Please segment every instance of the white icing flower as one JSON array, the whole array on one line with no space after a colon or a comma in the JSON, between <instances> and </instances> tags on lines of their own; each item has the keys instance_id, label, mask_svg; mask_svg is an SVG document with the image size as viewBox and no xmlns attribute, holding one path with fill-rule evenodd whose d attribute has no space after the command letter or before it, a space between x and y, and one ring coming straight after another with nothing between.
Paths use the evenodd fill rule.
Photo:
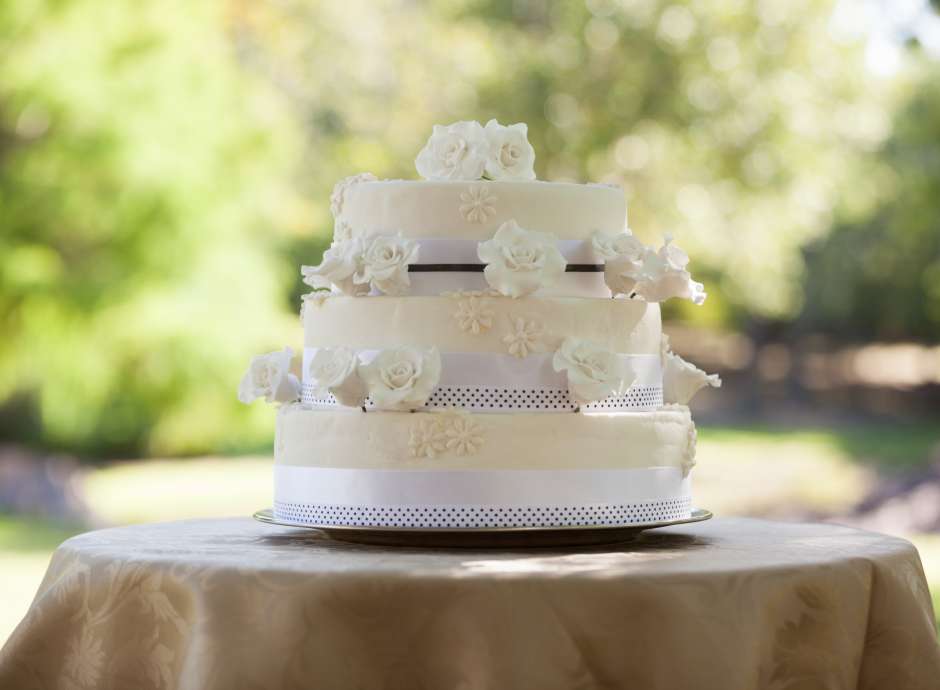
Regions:
<instances>
[{"instance_id":1,"label":"white icing flower","mask_svg":"<svg viewBox=\"0 0 940 690\"><path fill-rule=\"evenodd\" d=\"M674 403L686 405L700 389L706 386L721 387L721 378L716 374L708 374L669 350L668 338L663 335L662 348L663 382L663 397L665 404Z\"/></svg>"},{"instance_id":2,"label":"white icing flower","mask_svg":"<svg viewBox=\"0 0 940 690\"><path fill-rule=\"evenodd\" d=\"M423 407L439 381L441 369L440 355L436 347L425 350L404 347L396 349L381 351L370 363L359 365L359 373L367 388L373 403L380 409L408 410Z\"/></svg>"},{"instance_id":3,"label":"white icing flower","mask_svg":"<svg viewBox=\"0 0 940 690\"><path fill-rule=\"evenodd\" d=\"M296 376L288 373L293 355L293 351L289 347L282 350L252 357L249 368L240 382L238 398L241 402L248 404L261 397L265 398L266 402L292 402L298 399L300 391L300 383Z\"/></svg>"},{"instance_id":4,"label":"white icing flower","mask_svg":"<svg viewBox=\"0 0 940 690\"><path fill-rule=\"evenodd\" d=\"M372 181L377 181L376 176L370 173L363 173L345 178L336 183L330 198L330 209L334 219L339 219L342 215L345 198L346 193L350 187L361 182Z\"/></svg>"},{"instance_id":5,"label":"white icing flower","mask_svg":"<svg viewBox=\"0 0 940 690\"><path fill-rule=\"evenodd\" d=\"M630 235L607 243L608 239L596 235L592 245L598 253L610 250L617 252L615 256L605 261L605 281L614 295L636 296L650 302L661 302L673 297L687 298L697 304L704 302L706 296L702 284L693 281L686 267L689 259L686 253L672 244L669 237L658 251L644 245Z\"/></svg>"},{"instance_id":6,"label":"white icing flower","mask_svg":"<svg viewBox=\"0 0 940 690\"><path fill-rule=\"evenodd\" d=\"M592 246L597 254L605 260L604 274L606 284L614 296L619 294L632 295L638 280L642 273L643 257L647 248L628 231L617 235L605 235L598 232L592 237Z\"/></svg>"},{"instance_id":7,"label":"white icing flower","mask_svg":"<svg viewBox=\"0 0 940 690\"><path fill-rule=\"evenodd\" d=\"M315 394L319 397L326 397L330 392L341 405L353 407L362 407L366 396L365 386L358 374L359 361L355 351L345 347L318 349L308 364L307 375L315 387Z\"/></svg>"},{"instance_id":8,"label":"white icing flower","mask_svg":"<svg viewBox=\"0 0 940 690\"><path fill-rule=\"evenodd\" d=\"M617 354L590 342L568 336L554 355L553 364L554 371L567 371L569 395L580 403L594 402L620 393L631 384L636 375Z\"/></svg>"},{"instance_id":9,"label":"white icing flower","mask_svg":"<svg viewBox=\"0 0 940 690\"><path fill-rule=\"evenodd\" d=\"M593 249L598 258L607 261L614 259L622 255L640 257L645 247L632 233L629 229L625 229L622 233L608 234L597 230L592 236L591 241Z\"/></svg>"},{"instance_id":10,"label":"white icing flower","mask_svg":"<svg viewBox=\"0 0 940 690\"><path fill-rule=\"evenodd\" d=\"M440 419L432 415L422 415L411 428L409 434L409 450L412 457L419 458L433 458L445 451L447 439L444 434L443 425Z\"/></svg>"},{"instance_id":11,"label":"white icing flower","mask_svg":"<svg viewBox=\"0 0 940 690\"><path fill-rule=\"evenodd\" d=\"M483 445L483 437L481 427L474 422L467 413L455 412L446 415L444 426L445 445L447 449L453 451L459 456L465 456L475 454Z\"/></svg>"},{"instance_id":12,"label":"white icing flower","mask_svg":"<svg viewBox=\"0 0 940 690\"><path fill-rule=\"evenodd\" d=\"M706 298L703 285L692 280L689 272L686 268L689 261L688 255L681 249L671 244L671 238L667 237L662 247L657 251L648 248L643 255L642 279L638 281L635 289L636 295L649 302L661 302L673 297L688 299L700 306Z\"/></svg>"},{"instance_id":13,"label":"white icing flower","mask_svg":"<svg viewBox=\"0 0 940 690\"><path fill-rule=\"evenodd\" d=\"M495 215L494 204L498 199L489 192L486 186L481 184L469 187L466 191L460 193L461 204L459 210L462 215L468 222L480 224L486 222L490 217Z\"/></svg>"},{"instance_id":14,"label":"white icing flower","mask_svg":"<svg viewBox=\"0 0 940 690\"><path fill-rule=\"evenodd\" d=\"M354 282L361 286L367 285L376 290L389 295L399 295L405 293L410 285L408 265L417 261L419 250L418 243L398 236L376 235L369 240L360 256L360 264L353 277Z\"/></svg>"},{"instance_id":15,"label":"white icing flower","mask_svg":"<svg viewBox=\"0 0 940 690\"><path fill-rule=\"evenodd\" d=\"M418 173L427 180L478 180L483 175L487 153L487 140L482 126L476 121L462 121L447 126L435 125L431 136L417 157L415 162Z\"/></svg>"},{"instance_id":16,"label":"white icing flower","mask_svg":"<svg viewBox=\"0 0 940 690\"><path fill-rule=\"evenodd\" d=\"M480 296L471 296L458 302L458 308L454 315L460 330L478 335L490 329L492 325L494 313L484 298Z\"/></svg>"},{"instance_id":17,"label":"white icing flower","mask_svg":"<svg viewBox=\"0 0 940 690\"><path fill-rule=\"evenodd\" d=\"M484 275L488 284L503 294L512 297L520 297L534 292L540 288L554 284L565 273L566 261L558 249L554 236L548 233L527 230L519 226L513 219L500 226L492 239L479 243L478 256L486 265Z\"/></svg>"},{"instance_id":18,"label":"white icing flower","mask_svg":"<svg viewBox=\"0 0 940 690\"><path fill-rule=\"evenodd\" d=\"M525 358L531 353L541 349L540 339L542 335L542 327L534 321L529 321L522 317L511 317L510 322L510 332L503 337L503 342L507 344L509 353L517 358Z\"/></svg>"},{"instance_id":19,"label":"white icing flower","mask_svg":"<svg viewBox=\"0 0 940 690\"><path fill-rule=\"evenodd\" d=\"M523 122L507 126L500 125L496 120L490 120L485 127L487 154L485 169L486 176L493 180L535 180L534 166L535 152L527 138L527 127Z\"/></svg>"},{"instance_id":20,"label":"white icing flower","mask_svg":"<svg viewBox=\"0 0 940 690\"><path fill-rule=\"evenodd\" d=\"M301 266L303 282L317 289L328 289L332 287L345 294L354 296L368 294L370 287L366 284L360 284L355 281L354 277L361 263L364 246L362 239L351 239L344 241L334 241L324 254L321 263L317 266Z\"/></svg>"}]
</instances>

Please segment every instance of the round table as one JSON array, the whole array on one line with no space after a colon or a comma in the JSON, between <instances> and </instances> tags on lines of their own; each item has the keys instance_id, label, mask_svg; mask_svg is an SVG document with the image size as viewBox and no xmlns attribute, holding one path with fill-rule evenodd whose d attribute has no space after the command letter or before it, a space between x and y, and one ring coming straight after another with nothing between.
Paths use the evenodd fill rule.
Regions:
<instances>
[{"instance_id":1,"label":"round table","mask_svg":"<svg viewBox=\"0 0 940 690\"><path fill-rule=\"evenodd\" d=\"M406 549L345 544L311 531L262 525L244 517L144 525L96 531L72 538L59 547L29 613L0 654L0 688L380 688L417 690L470 689L682 688L734 690L760 688L940 688L940 656L929 594L916 549L904 540L828 524L786 524L747 519L723 519L650 531L633 543L605 547L503 551Z\"/></svg>"}]
</instances>

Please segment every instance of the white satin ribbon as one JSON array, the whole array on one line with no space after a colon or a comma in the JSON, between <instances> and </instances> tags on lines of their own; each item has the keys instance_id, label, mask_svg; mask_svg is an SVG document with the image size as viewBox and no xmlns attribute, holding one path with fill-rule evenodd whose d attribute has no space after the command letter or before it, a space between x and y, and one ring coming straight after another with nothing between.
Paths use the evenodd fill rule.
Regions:
<instances>
[{"instance_id":1,"label":"white satin ribbon","mask_svg":"<svg viewBox=\"0 0 940 690\"><path fill-rule=\"evenodd\" d=\"M408 294L412 296L437 296L447 292L462 291L482 291L490 288L482 272L445 271L447 272L410 272ZM605 299L611 299L611 292L606 283L603 272L565 272L554 284L540 288L535 294L539 296L578 297ZM382 294L376 290L369 294L376 295Z\"/></svg>"},{"instance_id":2,"label":"white satin ribbon","mask_svg":"<svg viewBox=\"0 0 940 690\"><path fill-rule=\"evenodd\" d=\"M553 353L534 353L524 358L498 353L441 352L441 376L437 387L428 402L427 407L456 407L479 411L542 411L549 412L568 411L580 408L584 411L608 411L654 409L663 405L661 357L657 354L622 354L616 355L636 374L630 388L621 395L581 406L568 395L567 376L564 372L556 372L552 365ZM304 348L302 402L319 407L335 407L339 404L331 397L318 397L308 374L309 365L318 348ZM368 363L378 354L379 350L363 350L358 353L361 363ZM365 407L372 407L370 400Z\"/></svg>"},{"instance_id":3,"label":"white satin ribbon","mask_svg":"<svg viewBox=\"0 0 940 690\"><path fill-rule=\"evenodd\" d=\"M622 469L509 470L429 470L338 468L274 464L275 499L284 502L304 502L317 504L391 506L418 505L456 505L545 506L591 504L638 503L687 497L690 492L689 475L683 477L681 467L653 467Z\"/></svg>"},{"instance_id":4,"label":"white satin ribbon","mask_svg":"<svg viewBox=\"0 0 940 690\"><path fill-rule=\"evenodd\" d=\"M434 238L424 238L416 240L420 246L417 264L481 264L478 254L478 247L481 242L477 240ZM556 245L568 264L602 264L603 260L597 257L589 240L557 240Z\"/></svg>"},{"instance_id":5,"label":"white satin ribbon","mask_svg":"<svg viewBox=\"0 0 940 690\"><path fill-rule=\"evenodd\" d=\"M280 520L311 525L445 528L619 525L639 524L688 517L691 510L690 481L678 467L656 467L613 470L417 470L343 469L275 464L274 471L274 515Z\"/></svg>"}]
</instances>

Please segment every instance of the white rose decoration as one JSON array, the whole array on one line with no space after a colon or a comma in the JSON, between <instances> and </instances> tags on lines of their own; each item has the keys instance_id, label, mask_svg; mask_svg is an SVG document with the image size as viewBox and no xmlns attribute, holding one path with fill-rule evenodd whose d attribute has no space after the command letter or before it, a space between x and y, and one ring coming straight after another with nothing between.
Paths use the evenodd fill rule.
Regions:
<instances>
[{"instance_id":1,"label":"white rose decoration","mask_svg":"<svg viewBox=\"0 0 940 690\"><path fill-rule=\"evenodd\" d=\"M553 358L553 368L558 372L565 371L567 375L569 393L572 398L581 404L601 400L620 393L630 385L635 378L635 374L617 354L590 342L568 336L562 343Z\"/></svg>"},{"instance_id":2,"label":"white rose decoration","mask_svg":"<svg viewBox=\"0 0 940 690\"><path fill-rule=\"evenodd\" d=\"M595 233L591 243L595 252L605 259L605 282L615 296L620 294L639 297L650 302L661 302L673 297L687 298L697 304L704 302L706 296L703 285L692 280L687 268L689 259L686 253L671 243L671 238L667 238L662 247L657 251L644 245L630 234L611 236Z\"/></svg>"},{"instance_id":3,"label":"white rose decoration","mask_svg":"<svg viewBox=\"0 0 940 690\"><path fill-rule=\"evenodd\" d=\"M720 387L722 382L717 374L708 374L669 350L668 338L663 335L662 348L663 380L663 394L664 402L686 405L700 389L706 386Z\"/></svg>"},{"instance_id":4,"label":"white rose decoration","mask_svg":"<svg viewBox=\"0 0 940 690\"><path fill-rule=\"evenodd\" d=\"M318 350L308 364L307 373L316 388L316 395L324 397L330 392L342 406L361 407L366 397L366 388L358 373L359 360L355 352L349 348L338 347L336 348L323 348Z\"/></svg>"},{"instance_id":5,"label":"white rose decoration","mask_svg":"<svg viewBox=\"0 0 940 690\"><path fill-rule=\"evenodd\" d=\"M369 284L359 284L353 279L360 265L364 247L362 239L349 239L344 241L334 241L324 254L322 261L318 266L301 266L304 283L318 289L334 287L341 292L348 295L363 295L369 292Z\"/></svg>"},{"instance_id":6,"label":"white rose decoration","mask_svg":"<svg viewBox=\"0 0 940 690\"><path fill-rule=\"evenodd\" d=\"M703 284L693 281L686 267L690 259L685 252L671 244L671 238L667 238L658 252L647 248L643 255L640 277L635 288L636 294L644 300L652 302L661 302L673 297L689 299L699 306L705 301L706 295Z\"/></svg>"},{"instance_id":7,"label":"white rose decoration","mask_svg":"<svg viewBox=\"0 0 940 690\"><path fill-rule=\"evenodd\" d=\"M487 156L485 166L485 173L488 178L494 180L535 180L534 168L535 152L527 138L527 127L523 122L507 126L500 125L496 120L490 120L486 125L484 130L487 146Z\"/></svg>"},{"instance_id":8,"label":"white rose decoration","mask_svg":"<svg viewBox=\"0 0 940 690\"><path fill-rule=\"evenodd\" d=\"M377 235L368 240L364 250L359 256L359 266L353 277L353 283L362 286L368 286L385 294L398 295L405 293L410 285L408 265L417 261L420 246L416 242L397 236Z\"/></svg>"},{"instance_id":9,"label":"white rose decoration","mask_svg":"<svg viewBox=\"0 0 940 690\"><path fill-rule=\"evenodd\" d=\"M482 178L487 158L487 140L482 126L476 121L462 121L447 126L435 125L431 136L424 147L419 153L415 162L418 173L427 180L476 180Z\"/></svg>"},{"instance_id":10,"label":"white rose decoration","mask_svg":"<svg viewBox=\"0 0 940 690\"><path fill-rule=\"evenodd\" d=\"M441 369L440 355L436 347L425 350L404 347L396 349L380 351L369 363L359 365L359 373L375 406L387 410L408 410L422 407L427 401L439 381Z\"/></svg>"},{"instance_id":11,"label":"white rose decoration","mask_svg":"<svg viewBox=\"0 0 940 690\"><path fill-rule=\"evenodd\" d=\"M610 234L597 231L591 236L592 250L599 259L607 261L624 255L637 257L641 256L645 247L632 233L629 229L625 229L622 233Z\"/></svg>"},{"instance_id":12,"label":"white rose decoration","mask_svg":"<svg viewBox=\"0 0 940 690\"><path fill-rule=\"evenodd\" d=\"M479 243L478 256L486 265L484 275L488 284L502 294L513 297L520 297L534 292L540 288L554 284L564 273L567 263L557 247L554 236L548 233L527 230L519 226L513 219L500 226L492 239Z\"/></svg>"},{"instance_id":13,"label":"white rose decoration","mask_svg":"<svg viewBox=\"0 0 940 690\"><path fill-rule=\"evenodd\" d=\"M241 402L248 404L261 397L265 398L266 402L292 402L298 399L300 392L300 383L296 376L288 373L294 352L289 348L253 357L248 370L240 382L238 398Z\"/></svg>"}]
</instances>

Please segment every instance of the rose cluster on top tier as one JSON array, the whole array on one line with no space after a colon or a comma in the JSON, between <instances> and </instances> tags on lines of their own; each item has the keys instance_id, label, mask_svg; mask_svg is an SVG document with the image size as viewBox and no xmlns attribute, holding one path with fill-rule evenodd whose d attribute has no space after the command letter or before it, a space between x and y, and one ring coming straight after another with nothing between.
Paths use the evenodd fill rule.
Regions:
<instances>
[{"instance_id":1,"label":"rose cluster on top tier","mask_svg":"<svg viewBox=\"0 0 940 690\"><path fill-rule=\"evenodd\" d=\"M427 180L477 180L482 178L493 180L534 180L534 150L527 138L527 126L522 123L505 126L491 119L484 127L477 121L464 121L445 126L435 124L431 137L418 155L415 162L418 173Z\"/></svg>"}]
</instances>

